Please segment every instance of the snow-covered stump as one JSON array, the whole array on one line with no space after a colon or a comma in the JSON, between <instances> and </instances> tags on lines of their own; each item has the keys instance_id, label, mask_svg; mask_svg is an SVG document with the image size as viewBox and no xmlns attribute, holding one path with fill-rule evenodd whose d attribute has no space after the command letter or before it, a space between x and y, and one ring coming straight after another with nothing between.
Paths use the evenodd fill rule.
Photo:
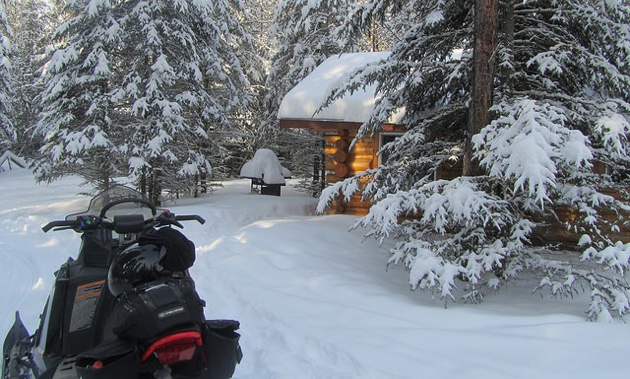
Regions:
<instances>
[{"instance_id":1,"label":"snow-covered stump","mask_svg":"<svg viewBox=\"0 0 630 379\"><path fill-rule=\"evenodd\" d=\"M286 185L286 179L291 177L291 172L281 165L275 153L268 149L258 149L251 160L245 163L241 169L240 177L251 179L251 188L252 192L257 192L263 195L281 196L281 187Z\"/></svg>"}]
</instances>

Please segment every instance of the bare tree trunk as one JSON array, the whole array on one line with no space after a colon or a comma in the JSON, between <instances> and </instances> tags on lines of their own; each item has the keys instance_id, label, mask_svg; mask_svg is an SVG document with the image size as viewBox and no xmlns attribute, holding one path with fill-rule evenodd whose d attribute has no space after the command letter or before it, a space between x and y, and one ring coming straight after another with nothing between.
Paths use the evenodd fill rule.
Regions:
<instances>
[{"instance_id":1,"label":"bare tree trunk","mask_svg":"<svg viewBox=\"0 0 630 379\"><path fill-rule=\"evenodd\" d=\"M157 206L161 206L161 193L162 185L160 175L162 171L157 165L153 164L149 172L148 185L148 197L150 202Z\"/></svg>"},{"instance_id":2,"label":"bare tree trunk","mask_svg":"<svg viewBox=\"0 0 630 379\"><path fill-rule=\"evenodd\" d=\"M467 136L463 163L465 176L475 176L483 173L478 163L472 159L472 136L479 133L489 122L489 110L492 104L493 84L495 65L495 58L494 54L497 43L498 15L498 0L477 0L475 4L475 21L472 87Z\"/></svg>"}]
</instances>

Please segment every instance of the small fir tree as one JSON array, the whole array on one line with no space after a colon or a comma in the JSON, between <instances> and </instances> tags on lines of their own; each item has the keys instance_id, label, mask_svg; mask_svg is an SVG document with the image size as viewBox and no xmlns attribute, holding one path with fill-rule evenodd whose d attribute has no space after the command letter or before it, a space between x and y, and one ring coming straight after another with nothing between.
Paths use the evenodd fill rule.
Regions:
<instances>
[{"instance_id":1,"label":"small fir tree","mask_svg":"<svg viewBox=\"0 0 630 379\"><path fill-rule=\"evenodd\" d=\"M128 126L133 132L126 147L133 176L139 178L142 187L154 202L158 202L162 190L181 190L181 187L172 187L184 178L211 174L211 165L206 155L222 153L219 141L209 135L219 136L233 127L228 116L235 109L246 106L248 82L236 52L245 35L230 10L231 3L206 1L134 1L124 25L133 32L126 35L128 57L123 77L124 89L119 94L130 104L131 122ZM170 188L164 188L167 182Z\"/></svg>"}]
</instances>

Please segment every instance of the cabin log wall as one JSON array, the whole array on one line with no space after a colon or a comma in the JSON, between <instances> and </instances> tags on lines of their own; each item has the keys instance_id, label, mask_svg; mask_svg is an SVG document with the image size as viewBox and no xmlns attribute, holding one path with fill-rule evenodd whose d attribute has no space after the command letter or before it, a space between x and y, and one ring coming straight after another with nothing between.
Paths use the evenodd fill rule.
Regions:
<instances>
[{"instance_id":1,"label":"cabin log wall","mask_svg":"<svg viewBox=\"0 0 630 379\"><path fill-rule=\"evenodd\" d=\"M376 154L379 148L378 144L379 138L369 139L357 141L351 150L350 145L356 136L356 130L341 129L334 133L329 133L325 134L325 156L326 178L327 183L332 184L366 171L377 167L378 163L378 158ZM340 198L333 202L329 213L337 213L357 215L366 215L371 205L369 201L363 202L360 194L356 194L347 202Z\"/></svg>"}]
</instances>

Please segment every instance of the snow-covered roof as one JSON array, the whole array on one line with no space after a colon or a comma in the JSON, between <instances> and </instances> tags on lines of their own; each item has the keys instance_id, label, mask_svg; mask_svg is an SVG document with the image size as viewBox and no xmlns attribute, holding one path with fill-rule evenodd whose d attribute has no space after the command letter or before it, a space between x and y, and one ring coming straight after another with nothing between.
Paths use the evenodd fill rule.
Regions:
<instances>
[{"instance_id":1,"label":"snow-covered roof","mask_svg":"<svg viewBox=\"0 0 630 379\"><path fill-rule=\"evenodd\" d=\"M328 106L317 112L331 90L339 86L356 70L368 64L387 59L389 52L370 52L366 53L351 53L332 56L326 60L301 81L284 97L279 109L278 118L282 120L296 120L329 121L363 123L367 121L379 96L376 92L376 85L368 86L364 90L360 89L333 102ZM405 112L401 110L391 116L389 123L398 124Z\"/></svg>"}]
</instances>

